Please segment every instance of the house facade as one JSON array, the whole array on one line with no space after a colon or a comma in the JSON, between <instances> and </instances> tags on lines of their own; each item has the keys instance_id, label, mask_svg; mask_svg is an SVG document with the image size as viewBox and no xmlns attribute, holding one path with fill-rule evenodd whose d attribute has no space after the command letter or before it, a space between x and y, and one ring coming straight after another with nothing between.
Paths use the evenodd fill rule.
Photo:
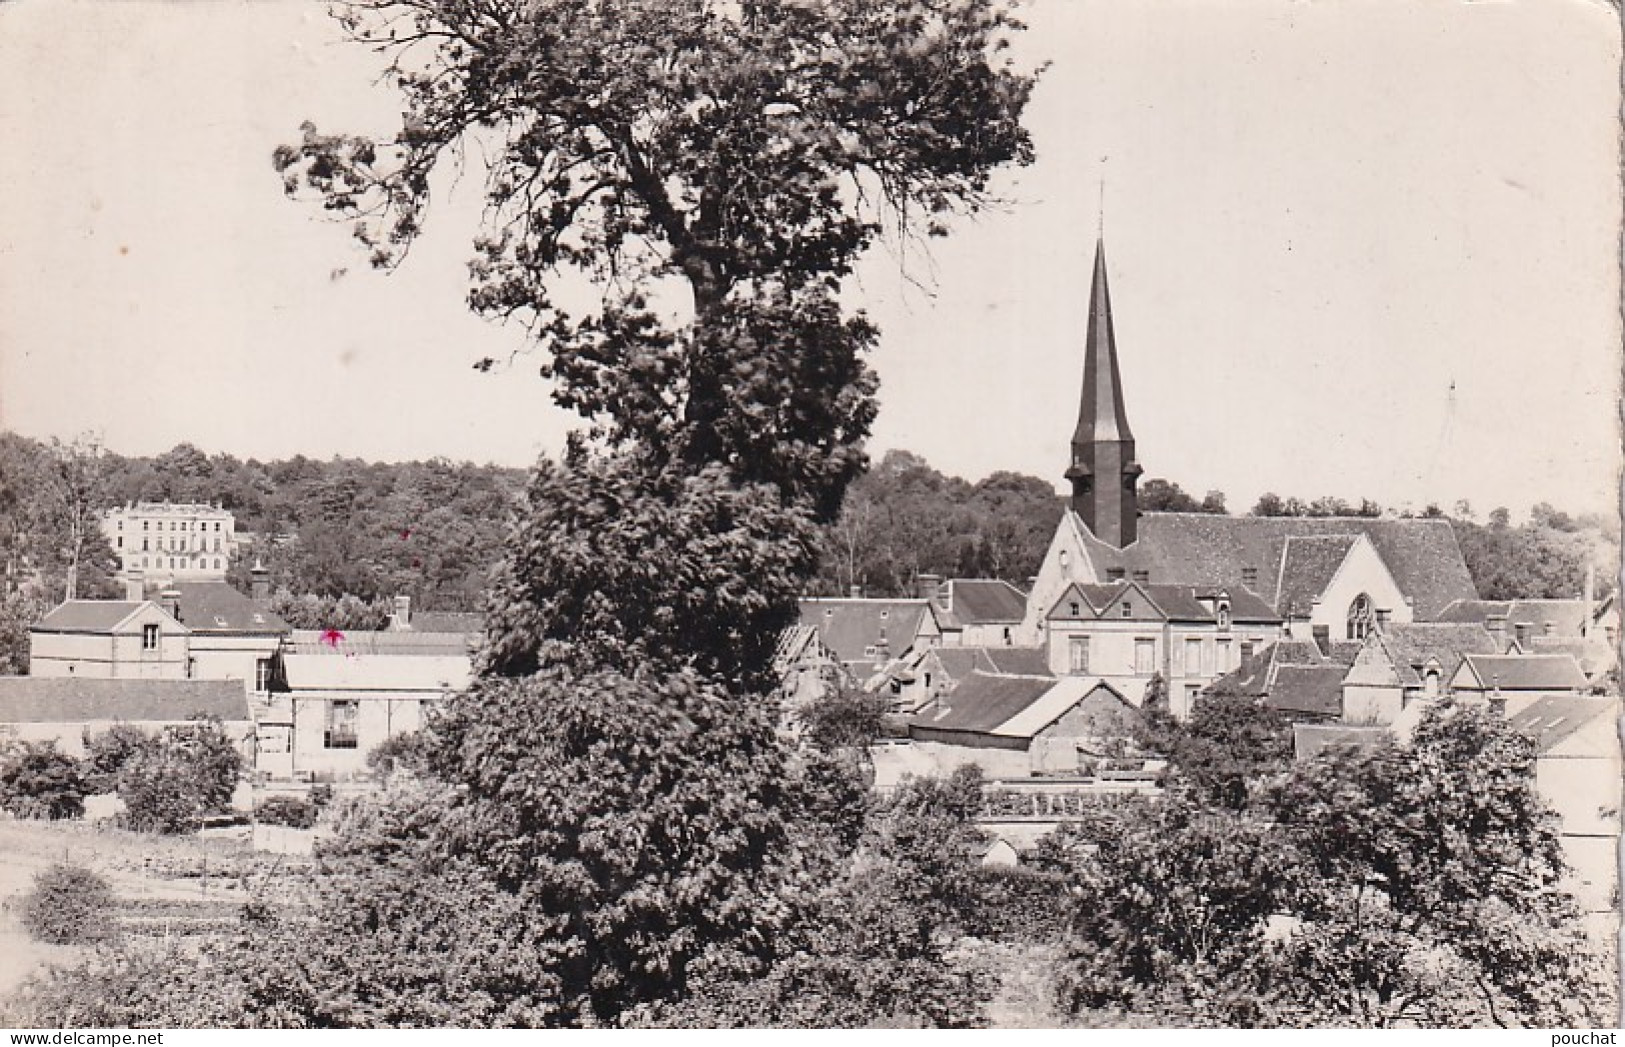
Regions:
<instances>
[{"instance_id":1,"label":"house facade","mask_svg":"<svg viewBox=\"0 0 1625 1047\"><path fill-rule=\"evenodd\" d=\"M100 527L121 562L121 575L141 571L149 582L164 584L179 581L223 580L237 547L234 514L216 505L201 503L138 502L108 511Z\"/></svg>"},{"instance_id":2,"label":"house facade","mask_svg":"<svg viewBox=\"0 0 1625 1047\"><path fill-rule=\"evenodd\" d=\"M1108 682L1116 693L1140 706L1153 675L1167 682L1170 708L1176 717L1187 718L1198 694L1216 678L1236 669L1242 658L1279 636L1281 621L1263 601L1249 592L1121 581L1106 584L1074 583L1065 589L1048 614L1044 631L1049 671L1057 676L1097 677Z\"/></svg>"}]
</instances>

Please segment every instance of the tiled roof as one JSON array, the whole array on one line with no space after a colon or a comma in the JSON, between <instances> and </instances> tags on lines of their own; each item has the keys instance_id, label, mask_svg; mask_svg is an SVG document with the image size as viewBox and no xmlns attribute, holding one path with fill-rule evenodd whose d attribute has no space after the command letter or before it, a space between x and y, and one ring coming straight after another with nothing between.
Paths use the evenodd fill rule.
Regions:
<instances>
[{"instance_id":1,"label":"tiled roof","mask_svg":"<svg viewBox=\"0 0 1625 1047\"><path fill-rule=\"evenodd\" d=\"M485 630L485 616L477 612L455 612L413 611L410 622L410 631L429 633L456 633L483 634Z\"/></svg>"},{"instance_id":2,"label":"tiled roof","mask_svg":"<svg viewBox=\"0 0 1625 1047\"><path fill-rule=\"evenodd\" d=\"M180 621L195 632L273 634L289 634L292 627L266 607L257 603L224 581L179 582L172 587L179 595Z\"/></svg>"},{"instance_id":3,"label":"tiled roof","mask_svg":"<svg viewBox=\"0 0 1625 1047\"><path fill-rule=\"evenodd\" d=\"M981 649L985 658L995 672L1006 674L1027 675L1044 675L1048 673L1048 650L1043 648L989 647Z\"/></svg>"},{"instance_id":4,"label":"tiled roof","mask_svg":"<svg viewBox=\"0 0 1625 1047\"><path fill-rule=\"evenodd\" d=\"M1301 536L1365 534L1371 540L1403 593L1414 600L1416 617L1429 620L1455 599L1475 599L1477 595L1448 520L1424 519L1248 517L1187 513L1144 513L1138 520L1138 540L1121 551L1095 538L1078 522L1093 565L1102 575L1112 567L1149 572L1151 582L1194 585L1219 584L1234 588L1243 584L1243 569L1255 568L1260 586L1270 586L1278 575L1287 538Z\"/></svg>"},{"instance_id":5,"label":"tiled roof","mask_svg":"<svg viewBox=\"0 0 1625 1047\"><path fill-rule=\"evenodd\" d=\"M1007 582L991 579L951 579L945 583L949 597L949 606L954 616L964 625L1018 623L1024 619L1026 608L1026 595Z\"/></svg>"},{"instance_id":6,"label":"tiled roof","mask_svg":"<svg viewBox=\"0 0 1625 1047\"><path fill-rule=\"evenodd\" d=\"M1272 669L1272 661L1276 645L1272 644L1250 654L1243 656L1237 669L1214 680L1207 690L1214 695L1256 697L1266 694L1268 678Z\"/></svg>"},{"instance_id":7,"label":"tiled roof","mask_svg":"<svg viewBox=\"0 0 1625 1047\"><path fill-rule=\"evenodd\" d=\"M1569 655L1469 655L1464 660L1483 689L1498 687L1503 691L1582 690L1587 686L1587 681L1577 662Z\"/></svg>"},{"instance_id":8,"label":"tiled roof","mask_svg":"<svg viewBox=\"0 0 1625 1047\"><path fill-rule=\"evenodd\" d=\"M1089 606L1089 616L1103 614L1116 618L1116 611L1108 611L1126 592L1134 603L1132 620L1161 620L1214 622L1218 615L1202 602L1202 598L1215 599L1222 592L1229 597L1232 620L1239 623L1274 623L1280 620L1267 603L1246 588L1238 586L1233 589L1208 585L1190 585L1142 583L1120 580L1100 584L1076 583L1056 602L1056 607L1072 599L1068 594L1075 590Z\"/></svg>"},{"instance_id":9,"label":"tiled roof","mask_svg":"<svg viewBox=\"0 0 1625 1047\"><path fill-rule=\"evenodd\" d=\"M1356 726L1337 724L1301 724L1294 724L1294 745L1296 758L1300 760L1310 759L1332 748L1347 748L1362 749L1376 747L1391 741L1392 736L1385 726Z\"/></svg>"},{"instance_id":10,"label":"tiled roof","mask_svg":"<svg viewBox=\"0 0 1625 1047\"><path fill-rule=\"evenodd\" d=\"M1332 664L1318 666L1278 665L1265 702L1270 706L1284 712L1306 713L1329 716L1341 715L1342 709L1342 682L1348 671L1344 666Z\"/></svg>"},{"instance_id":11,"label":"tiled roof","mask_svg":"<svg viewBox=\"0 0 1625 1047\"><path fill-rule=\"evenodd\" d=\"M974 672L960 683L951 694L949 707L925 712L916 716L913 722L920 727L977 733L989 733L1035 702L1058 683L1056 678L1044 676L988 675Z\"/></svg>"},{"instance_id":12,"label":"tiled roof","mask_svg":"<svg viewBox=\"0 0 1625 1047\"><path fill-rule=\"evenodd\" d=\"M1284 616L1308 617L1312 602L1325 591L1359 537L1353 534L1292 536L1285 540L1273 606Z\"/></svg>"},{"instance_id":13,"label":"tiled roof","mask_svg":"<svg viewBox=\"0 0 1625 1047\"><path fill-rule=\"evenodd\" d=\"M815 628L822 643L843 662L853 663L883 661L902 655L914 642L932 611L929 601L918 599L805 598L800 601L801 623ZM882 636L886 641L887 658L880 658L879 646Z\"/></svg>"},{"instance_id":14,"label":"tiled roof","mask_svg":"<svg viewBox=\"0 0 1625 1047\"><path fill-rule=\"evenodd\" d=\"M98 600L71 600L63 603L54 609L33 627L34 631L49 632L108 632L143 606L143 602Z\"/></svg>"},{"instance_id":15,"label":"tiled roof","mask_svg":"<svg viewBox=\"0 0 1625 1047\"><path fill-rule=\"evenodd\" d=\"M1382 626L1377 639L1388 653L1400 678L1406 685L1414 686L1422 684L1421 670L1430 659L1439 662L1442 679L1448 681L1460 666L1463 656L1470 654L1489 655L1498 653L1494 638L1480 625L1453 623L1426 622L1422 623L1390 623Z\"/></svg>"},{"instance_id":16,"label":"tiled roof","mask_svg":"<svg viewBox=\"0 0 1625 1047\"><path fill-rule=\"evenodd\" d=\"M405 632L387 631L293 630L291 640L286 646L286 653L298 655L323 655L448 656L467 655L478 638L462 633L430 633L413 630Z\"/></svg>"},{"instance_id":17,"label":"tiled roof","mask_svg":"<svg viewBox=\"0 0 1625 1047\"><path fill-rule=\"evenodd\" d=\"M1439 620L1484 623L1490 615L1506 615L1509 629L1514 631L1519 623L1528 625L1531 636L1542 636L1546 622L1552 622L1554 636L1580 637L1587 618L1586 602L1579 599L1518 599L1510 601L1461 600L1453 603L1440 612ZM1594 614L1602 605L1593 603Z\"/></svg>"},{"instance_id":18,"label":"tiled roof","mask_svg":"<svg viewBox=\"0 0 1625 1047\"><path fill-rule=\"evenodd\" d=\"M1543 696L1507 719L1509 726L1529 736L1535 741L1539 753L1546 753L1600 717L1615 718L1619 712L1619 701L1614 698L1563 696Z\"/></svg>"},{"instance_id":19,"label":"tiled roof","mask_svg":"<svg viewBox=\"0 0 1625 1047\"><path fill-rule=\"evenodd\" d=\"M1567 654L1573 657L1589 680L1593 681L1615 664L1618 652L1605 641L1593 638L1546 636L1531 637L1525 654Z\"/></svg>"},{"instance_id":20,"label":"tiled roof","mask_svg":"<svg viewBox=\"0 0 1625 1047\"><path fill-rule=\"evenodd\" d=\"M246 721L252 719L242 681L51 678L25 677L0 677L0 723L77 723L93 721L183 722L198 716L211 716L224 721Z\"/></svg>"}]
</instances>

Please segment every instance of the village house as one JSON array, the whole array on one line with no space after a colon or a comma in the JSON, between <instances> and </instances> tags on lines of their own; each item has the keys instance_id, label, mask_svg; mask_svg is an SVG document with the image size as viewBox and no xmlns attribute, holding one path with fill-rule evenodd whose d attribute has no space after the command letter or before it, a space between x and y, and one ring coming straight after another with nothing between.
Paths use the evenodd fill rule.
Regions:
<instances>
[{"instance_id":1,"label":"village house","mask_svg":"<svg viewBox=\"0 0 1625 1047\"><path fill-rule=\"evenodd\" d=\"M1343 681L1361 645L1357 643L1324 643L1283 638L1266 646L1245 658L1237 670L1215 681L1204 693L1251 698L1275 710L1291 723L1323 723L1340 721L1343 713Z\"/></svg>"},{"instance_id":2,"label":"village house","mask_svg":"<svg viewBox=\"0 0 1625 1047\"><path fill-rule=\"evenodd\" d=\"M1176 717L1187 718L1198 694L1216 678L1235 669L1243 657L1280 634L1280 619L1268 605L1248 591L1121 581L1104 584L1074 583L1066 588L1049 613L1044 628L1049 669L1053 675L1095 676L1110 682L1115 692L1140 706L1153 675L1167 683L1170 709Z\"/></svg>"},{"instance_id":3,"label":"village house","mask_svg":"<svg viewBox=\"0 0 1625 1047\"><path fill-rule=\"evenodd\" d=\"M921 596L935 601L944 646L1013 647L1015 635L1025 615L1027 598L1024 592L1008 582L996 579L950 579L943 581L928 573L919 577Z\"/></svg>"},{"instance_id":4,"label":"village house","mask_svg":"<svg viewBox=\"0 0 1625 1047\"><path fill-rule=\"evenodd\" d=\"M935 705L918 712L910 722L909 733L917 748L945 774L961 764L976 764L989 778L1019 778L1035 775L1092 773L1094 761L1105 756L1115 740L1131 735L1140 715L1135 705L1101 677L994 675L974 672Z\"/></svg>"},{"instance_id":5,"label":"village house","mask_svg":"<svg viewBox=\"0 0 1625 1047\"><path fill-rule=\"evenodd\" d=\"M473 682L473 657L482 633L469 631L430 632L420 628L430 616L410 617L409 604L397 602L396 625L379 631L295 630L281 652L281 686L256 707L260 744L259 772L271 779L332 780L368 774L367 755L388 738L422 728L428 710ZM445 621L468 630L478 621L477 617Z\"/></svg>"},{"instance_id":6,"label":"village house","mask_svg":"<svg viewBox=\"0 0 1625 1047\"><path fill-rule=\"evenodd\" d=\"M827 653L848 677L862 686L894 662L908 657L911 653L942 642L943 630L941 616L933 599L882 599L853 596L842 598L805 598L800 601L800 623L803 648L815 636L820 650Z\"/></svg>"},{"instance_id":7,"label":"village house","mask_svg":"<svg viewBox=\"0 0 1625 1047\"><path fill-rule=\"evenodd\" d=\"M126 579L127 597L124 601L67 600L30 628L31 673L36 676L115 679L238 680L248 692L262 693L268 689L278 652L291 627L266 607L264 568L255 571L256 598L245 596L224 581L178 582L163 590L156 600L145 599L143 574L138 568Z\"/></svg>"}]
</instances>

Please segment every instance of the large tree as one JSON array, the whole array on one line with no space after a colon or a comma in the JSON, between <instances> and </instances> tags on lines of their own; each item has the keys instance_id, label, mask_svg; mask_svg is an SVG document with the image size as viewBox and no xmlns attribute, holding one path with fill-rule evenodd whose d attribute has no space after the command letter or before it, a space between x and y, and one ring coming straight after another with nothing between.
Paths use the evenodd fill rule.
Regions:
<instances>
[{"instance_id":1,"label":"large tree","mask_svg":"<svg viewBox=\"0 0 1625 1047\"><path fill-rule=\"evenodd\" d=\"M306 130L274 157L290 192L310 191L354 225L380 265L392 265L424 228L435 168L476 149L488 158L486 223L476 238L470 306L486 316L523 319L556 399L588 420L560 462L539 465L495 593L479 683L454 700L424 742L434 776L455 787L417 835L373 851L385 880L406 860L429 876L454 867L477 877L538 936L518 977L527 1022L604 1023L684 995L690 966L734 962L756 969L805 937L796 918L811 886L836 882L853 834L832 831L830 765L792 753L775 734L770 665L775 639L816 566L817 524L835 518L874 413L874 379L861 358L877 331L842 305L841 283L876 236L940 234L947 216L983 206L993 169L1032 155L1019 119L1032 82L998 57L1015 23L999 0L754 0L364 0L343 10L356 38L386 53L407 106L401 130L386 140ZM400 913L367 920L370 947L389 950ZM560 288L592 285L585 307Z\"/></svg>"}]
</instances>

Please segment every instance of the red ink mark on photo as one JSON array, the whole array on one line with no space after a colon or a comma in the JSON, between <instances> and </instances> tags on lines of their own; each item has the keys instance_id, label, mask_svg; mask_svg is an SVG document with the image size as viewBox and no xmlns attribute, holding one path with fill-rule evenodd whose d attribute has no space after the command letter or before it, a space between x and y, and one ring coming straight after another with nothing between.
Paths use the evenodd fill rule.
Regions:
<instances>
[{"instance_id":1,"label":"red ink mark on photo","mask_svg":"<svg viewBox=\"0 0 1625 1047\"><path fill-rule=\"evenodd\" d=\"M330 628L322 632L320 639L322 643L327 645L336 649L339 644L344 640L344 635L342 631Z\"/></svg>"}]
</instances>

